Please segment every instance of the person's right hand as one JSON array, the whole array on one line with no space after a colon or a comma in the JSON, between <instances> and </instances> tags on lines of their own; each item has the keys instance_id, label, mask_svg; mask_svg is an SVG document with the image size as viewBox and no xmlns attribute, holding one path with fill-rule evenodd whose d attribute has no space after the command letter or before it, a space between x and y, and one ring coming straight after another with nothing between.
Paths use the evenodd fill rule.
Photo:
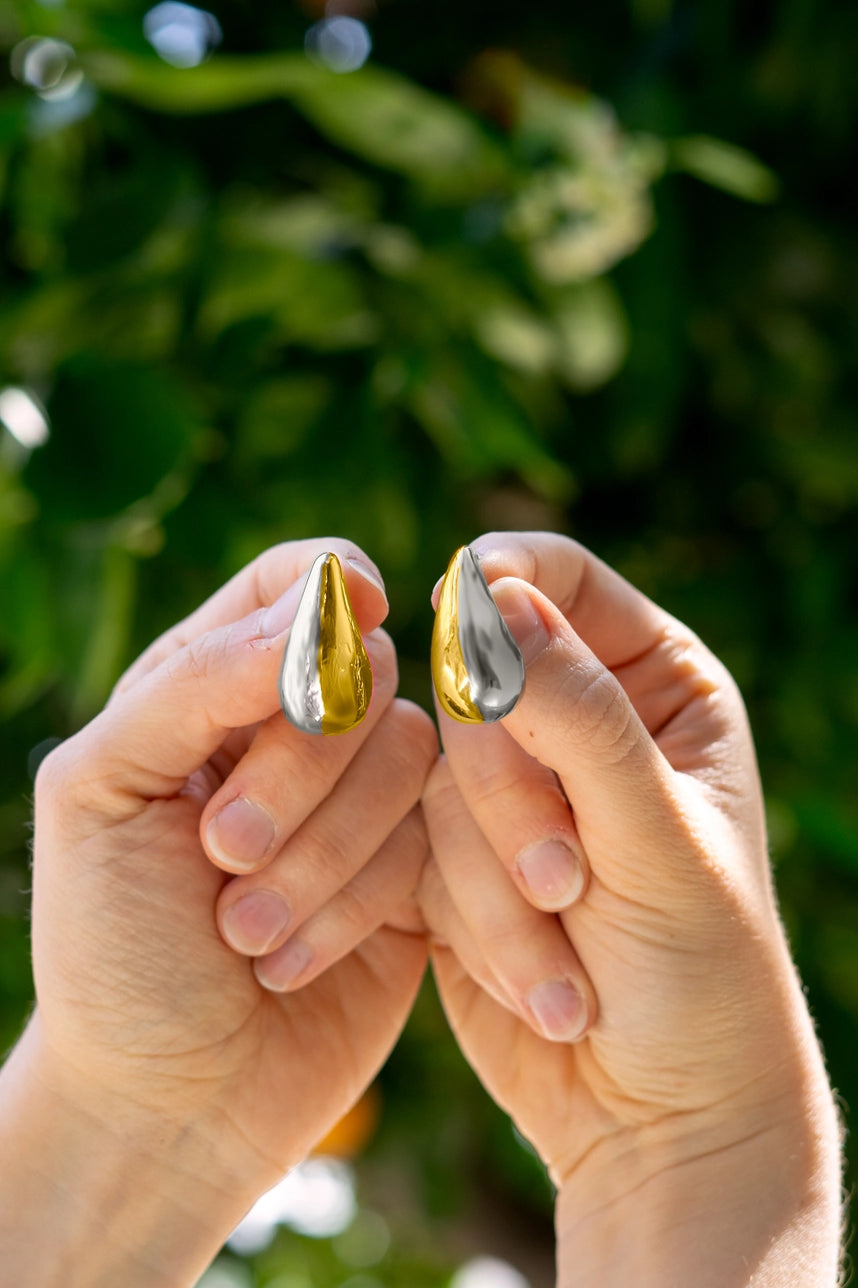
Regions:
<instances>
[{"instance_id":1,"label":"person's right hand","mask_svg":"<svg viewBox=\"0 0 858 1288\"><path fill-rule=\"evenodd\" d=\"M755 758L742 703L727 672L693 634L575 543L550 534L493 534L474 543L496 601L526 659L526 688L516 708L499 725L465 726L441 716L445 756L430 776L423 800L433 857L424 874L422 903L435 943L431 955L444 1004L461 1045L485 1084L538 1150L559 1190L560 1284L652 1288L783 1284L834 1288L837 1256L838 1155L836 1117L807 1010L789 955L773 897Z\"/></svg>"},{"instance_id":2,"label":"person's right hand","mask_svg":"<svg viewBox=\"0 0 858 1288\"><path fill-rule=\"evenodd\" d=\"M68 1285L103 1282L86 1260L103 1249L92 1222L115 1244L101 1268L105 1282L183 1284L203 1268L252 1201L304 1156L361 1094L389 1051L410 1009L427 957L421 921L408 907L427 851L419 797L438 745L429 716L395 697L397 674L394 646L379 626L387 607L379 576L362 552L340 540L282 545L267 552L146 653L121 682L105 711L44 761L36 782L33 936L37 1010L3 1074L0 1131L6 1182L26 1194L25 1176L34 1175L28 1212L40 1209L53 1228L54 1261L15 1262L12 1252L28 1223L0 1182L0 1208L8 1213L7 1272L22 1267L17 1282L52 1283L51 1269ZM308 566L322 549L339 554L375 674L370 712L356 729L337 737L312 736L293 729L279 712L277 680L284 643Z\"/></svg>"}]
</instances>

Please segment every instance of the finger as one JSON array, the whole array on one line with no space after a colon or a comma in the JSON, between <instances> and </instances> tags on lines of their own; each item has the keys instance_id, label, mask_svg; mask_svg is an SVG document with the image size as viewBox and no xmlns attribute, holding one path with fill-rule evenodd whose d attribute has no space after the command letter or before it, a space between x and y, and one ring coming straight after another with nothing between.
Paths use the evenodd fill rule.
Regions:
<instances>
[{"instance_id":1,"label":"finger","mask_svg":"<svg viewBox=\"0 0 858 1288\"><path fill-rule=\"evenodd\" d=\"M419 889L419 900L434 956L437 951L445 951L456 958L475 986L491 998L499 1006L515 1016L517 1023L521 1022L518 1008L493 972L456 907L445 884L436 860L430 850L430 856L423 869Z\"/></svg>"},{"instance_id":2,"label":"finger","mask_svg":"<svg viewBox=\"0 0 858 1288\"><path fill-rule=\"evenodd\" d=\"M88 782L102 794L106 788L113 800L113 809L134 811L136 801L174 796L234 730L267 720L279 707L278 674L294 606L287 594L267 609L257 609L240 621L215 628L191 641L119 694L85 730L89 760ZM369 654L380 645L368 638ZM355 736L355 730L340 736L345 740ZM310 741L315 735L301 734Z\"/></svg>"},{"instance_id":3,"label":"finger","mask_svg":"<svg viewBox=\"0 0 858 1288\"><path fill-rule=\"evenodd\" d=\"M554 1041L573 1041L583 1036L595 1020L596 998L584 969L557 918L530 906L516 889L472 817L445 761L439 761L429 776L422 800L431 849L460 920L451 920L446 927L452 949L466 952L462 940L464 927L518 1013L537 1032Z\"/></svg>"},{"instance_id":4,"label":"finger","mask_svg":"<svg viewBox=\"0 0 858 1288\"><path fill-rule=\"evenodd\" d=\"M672 867L684 882L696 854L704 864L707 851L689 819L685 787L647 731L619 680L589 649L551 601L535 589L515 579L505 579L493 585L494 598L522 652L527 670L524 692L518 704L502 723L519 745L556 772L572 808L580 837L594 872L609 886L621 874L652 897L653 872L643 856L658 856L662 875Z\"/></svg>"},{"instance_id":5,"label":"finger","mask_svg":"<svg viewBox=\"0 0 858 1288\"><path fill-rule=\"evenodd\" d=\"M387 613L387 601L382 577L375 565L357 545L338 538L316 538L309 540L283 543L267 550L238 573L188 617L155 640L119 680L113 693L122 693L171 655L202 635L219 627L246 617L258 609L272 605L283 595L289 596L283 606L284 615L291 621L303 588L302 578L318 555L327 551L335 553L341 563L355 615L361 629L368 632L380 625Z\"/></svg>"},{"instance_id":6,"label":"finger","mask_svg":"<svg viewBox=\"0 0 858 1288\"><path fill-rule=\"evenodd\" d=\"M218 901L217 916L222 937L237 951L255 957L272 951L356 876L418 800L438 746L434 729L426 713L410 703L397 699L383 715L373 737L362 747L342 775L335 788L264 869L252 875L237 877L225 886Z\"/></svg>"},{"instance_id":7,"label":"finger","mask_svg":"<svg viewBox=\"0 0 858 1288\"><path fill-rule=\"evenodd\" d=\"M305 921L299 931L273 952L254 960L254 971L260 983L272 991L283 992L304 986L351 952L382 925L389 922L416 888L428 850L425 826L419 806L414 806L369 862L315 914Z\"/></svg>"},{"instance_id":8,"label":"finger","mask_svg":"<svg viewBox=\"0 0 858 1288\"><path fill-rule=\"evenodd\" d=\"M465 727L439 710L439 724L451 772L479 828L518 887L540 908L555 911L569 906L583 895L588 877L588 863L567 798L554 771L530 756L500 723Z\"/></svg>"},{"instance_id":9,"label":"finger","mask_svg":"<svg viewBox=\"0 0 858 1288\"><path fill-rule=\"evenodd\" d=\"M747 722L741 698L728 672L687 626L664 611L580 544L553 533L488 533L471 543L488 581L493 584L508 575L526 581L551 600L598 659L618 677L646 727L668 753L671 765L704 780L712 769L727 776L730 791L741 780L735 769L737 742L747 738ZM726 758L711 755L712 750L729 742ZM742 757L741 773L747 768L747 756Z\"/></svg>"},{"instance_id":10,"label":"finger","mask_svg":"<svg viewBox=\"0 0 858 1288\"><path fill-rule=\"evenodd\" d=\"M259 727L248 749L207 803L200 822L201 837L209 858L229 873L253 872L268 862L335 787L336 782L374 732L393 699L397 688L396 654L391 640L381 629L364 638L373 666L373 697L369 711L361 724L346 737L327 738L307 735L293 727L279 711Z\"/></svg>"},{"instance_id":11,"label":"finger","mask_svg":"<svg viewBox=\"0 0 858 1288\"><path fill-rule=\"evenodd\" d=\"M560 535L539 532L507 533L500 532L483 535L471 544L471 549L479 556L481 569L490 584L504 577L516 577L534 586L557 607L606 666L613 668L627 663L658 644L678 623L618 574L578 543Z\"/></svg>"}]
</instances>

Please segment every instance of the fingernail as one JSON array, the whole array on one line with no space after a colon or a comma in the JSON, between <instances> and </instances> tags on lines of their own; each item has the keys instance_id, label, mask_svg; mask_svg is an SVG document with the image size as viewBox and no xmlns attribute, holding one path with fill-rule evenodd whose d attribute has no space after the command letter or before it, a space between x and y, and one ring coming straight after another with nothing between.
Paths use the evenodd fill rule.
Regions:
<instances>
[{"instance_id":1,"label":"fingernail","mask_svg":"<svg viewBox=\"0 0 858 1288\"><path fill-rule=\"evenodd\" d=\"M264 808L244 797L239 797L222 808L209 822L206 829L206 845L212 855L232 870L248 870L257 867L273 843L276 833L275 821Z\"/></svg>"},{"instance_id":2,"label":"fingernail","mask_svg":"<svg viewBox=\"0 0 858 1288\"><path fill-rule=\"evenodd\" d=\"M587 1019L585 1004L578 992L565 980L549 980L536 985L527 996L527 1004L544 1036L553 1041L573 1041L583 1033Z\"/></svg>"},{"instance_id":3,"label":"fingernail","mask_svg":"<svg viewBox=\"0 0 858 1288\"><path fill-rule=\"evenodd\" d=\"M381 592L387 603L387 595L385 586L379 575L363 561L350 556L345 561L348 566L357 573L373 587Z\"/></svg>"},{"instance_id":4,"label":"fingernail","mask_svg":"<svg viewBox=\"0 0 858 1288\"><path fill-rule=\"evenodd\" d=\"M523 880L534 900L539 906L548 910L558 910L572 904L579 896L583 888L584 874L579 860L570 847L558 840L549 840L534 844L526 848L518 855L517 866Z\"/></svg>"},{"instance_id":5,"label":"fingernail","mask_svg":"<svg viewBox=\"0 0 858 1288\"><path fill-rule=\"evenodd\" d=\"M284 991L304 972L311 962L313 954L308 945L301 940L293 939L271 954L258 959L254 964L254 972L259 982L265 987L273 991Z\"/></svg>"},{"instance_id":6,"label":"fingernail","mask_svg":"<svg viewBox=\"0 0 858 1288\"><path fill-rule=\"evenodd\" d=\"M290 919L290 910L284 899L277 893L267 890L256 890L241 897L223 913L222 922L224 936L235 950L248 956L262 955L286 928Z\"/></svg>"},{"instance_id":7,"label":"fingernail","mask_svg":"<svg viewBox=\"0 0 858 1288\"><path fill-rule=\"evenodd\" d=\"M524 589L510 582L505 582L497 587L495 594L495 601L509 629L521 652L525 665L532 663L546 648L550 641L550 633L541 615Z\"/></svg>"}]
</instances>

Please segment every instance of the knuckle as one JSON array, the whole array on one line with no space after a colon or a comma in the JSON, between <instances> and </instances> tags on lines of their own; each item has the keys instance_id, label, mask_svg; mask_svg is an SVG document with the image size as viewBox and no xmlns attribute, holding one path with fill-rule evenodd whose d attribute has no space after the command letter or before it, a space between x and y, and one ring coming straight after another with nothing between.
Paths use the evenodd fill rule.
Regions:
<instances>
[{"instance_id":1,"label":"knuckle","mask_svg":"<svg viewBox=\"0 0 858 1288\"><path fill-rule=\"evenodd\" d=\"M362 937L368 926L378 921L377 911L373 906L371 897L361 886L359 882L351 882L342 888L337 897L335 907L340 940Z\"/></svg>"},{"instance_id":2,"label":"knuckle","mask_svg":"<svg viewBox=\"0 0 858 1288\"><path fill-rule=\"evenodd\" d=\"M313 556L310 552L313 542L299 543L286 541L277 543L260 552L249 564L244 575L248 577L256 602L263 604L272 603L285 590L283 570L292 564L297 549L305 544L307 551L306 563L309 568Z\"/></svg>"},{"instance_id":3,"label":"knuckle","mask_svg":"<svg viewBox=\"0 0 858 1288\"><path fill-rule=\"evenodd\" d=\"M99 720L98 716L92 725L61 742L43 758L37 770L34 786L34 802L37 819L44 816L71 834L85 835L94 827L102 826L115 804L114 764L92 754L98 743L98 736L89 732Z\"/></svg>"},{"instance_id":4,"label":"knuckle","mask_svg":"<svg viewBox=\"0 0 858 1288\"><path fill-rule=\"evenodd\" d=\"M193 637L184 642L181 648L167 656L163 662L169 680L179 685L209 685L217 672L233 661L240 663L243 656L250 660L255 655L259 644L256 637L242 622L235 622Z\"/></svg>"},{"instance_id":5,"label":"knuckle","mask_svg":"<svg viewBox=\"0 0 858 1288\"><path fill-rule=\"evenodd\" d=\"M327 738L309 735L295 736L295 732L282 713L278 711L272 718L273 727L288 749L287 769L284 774L284 783L291 784L291 790L298 792L306 801L322 801L331 792L336 775L340 771L339 762L332 761L332 753Z\"/></svg>"},{"instance_id":6,"label":"knuckle","mask_svg":"<svg viewBox=\"0 0 858 1288\"><path fill-rule=\"evenodd\" d=\"M472 808L482 811L497 804L505 802L516 789L520 781L516 775L506 766L485 764L479 767L479 772L468 785L468 794Z\"/></svg>"},{"instance_id":7,"label":"knuckle","mask_svg":"<svg viewBox=\"0 0 858 1288\"><path fill-rule=\"evenodd\" d=\"M583 674L581 668L576 668L564 679L559 707L573 712L572 731L575 741L587 747L609 762L618 763L627 757L637 741L637 727L631 704L617 678L599 665L586 668Z\"/></svg>"},{"instance_id":8,"label":"knuckle","mask_svg":"<svg viewBox=\"0 0 858 1288\"><path fill-rule=\"evenodd\" d=\"M444 757L440 757L430 771L424 786L422 799L424 808L430 820L435 817L443 817L454 811L459 812L463 806L462 798L447 761Z\"/></svg>"},{"instance_id":9,"label":"knuckle","mask_svg":"<svg viewBox=\"0 0 858 1288\"><path fill-rule=\"evenodd\" d=\"M417 900L431 931L438 931L442 923L449 896L441 872L435 859L430 853L422 869L416 891Z\"/></svg>"},{"instance_id":10,"label":"knuckle","mask_svg":"<svg viewBox=\"0 0 858 1288\"><path fill-rule=\"evenodd\" d=\"M340 885L345 877L349 876L354 865L355 841L353 829L328 821L317 823L307 843L308 856L311 867L318 873L322 884Z\"/></svg>"},{"instance_id":11,"label":"knuckle","mask_svg":"<svg viewBox=\"0 0 858 1288\"><path fill-rule=\"evenodd\" d=\"M529 532L495 530L482 535L474 544L477 551L490 553L492 557L490 580L494 580L503 575L516 575L533 584L537 584L539 561L536 543L536 534Z\"/></svg>"},{"instance_id":12,"label":"knuckle","mask_svg":"<svg viewBox=\"0 0 858 1288\"><path fill-rule=\"evenodd\" d=\"M59 802L66 797L66 792L75 762L79 760L79 754L77 748L73 746L79 735L65 740L52 749L40 762L35 777L34 792L37 803L48 796L55 796Z\"/></svg>"},{"instance_id":13,"label":"knuckle","mask_svg":"<svg viewBox=\"0 0 858 1288\"><path fill-rule=\"evenodd\" d=\"M425 776L437 756L439 747L437 732L432 721L426 712L409 700L397 698L392 705L390 717L397 727L400 739L409 750L411 757L420 767Z\"/></svg>"},{"instance_id":14,"label":"knuckle","mask_svg":"<svg viewBox=\"0 0 858 1288\"><path fill-rule=\"evenodd\" d=\"M399 824L393 836L399 857L403 866L408 865L422 869L427 861L429 853L429 844L426 826L422 811L419 806L414 806Z\"/></svg>"},{"instance_id":15,"label":"knuckle","mask_svg":"<svg viewBox=\"0 0 858 1288\"><path fill-rule=\"evenodd\" d=\"M176 664L176 671L180 672L181 678L187 679L193 682L205 681L210 673L212 663L211 648L207 639L203 637L189 641Z\"/></svg>"}]
</instances>

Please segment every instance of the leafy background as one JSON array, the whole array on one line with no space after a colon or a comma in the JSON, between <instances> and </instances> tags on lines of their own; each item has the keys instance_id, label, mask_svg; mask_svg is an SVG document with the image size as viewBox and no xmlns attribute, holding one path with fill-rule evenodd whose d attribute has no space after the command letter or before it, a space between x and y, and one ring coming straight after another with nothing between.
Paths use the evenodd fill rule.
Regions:
<instances>
[{"instance_id":1,"label":"leafy background","mask_svg":"<svg viewBox=\"0 0 858 1288\"><path fill-rule=\"evenodd\" d=\"M52 434L31 451L0 430L0 1044L11 1044L31 1003L27 916L29 790L41 750L95 713L122 667L152 638L270 542L312 534L350 534L386 572L405 692L428 705L429 591L452 549L488 527L546 527L574 534L693 627L733 669L749 705L759 746L782 909L837 1086L847 1107L858 1098L858 819L854 791L858 713L856 346L856 192L847 158L854 136L858 9L835 1L611 0L600 6L396 0L338 6L367 22L374 48L363 69L338 75L305 56L305 32L323 16L316 3L217 3L221 48L196 69L168 67L143 36L145 4L122 0L0 1L0 388L27 388L44 404ZM266 1253L219 1262L222 1283L282 1288L437 1284L478 1250L505 1256L538 1288L550 1284L550 1193L536 1161L486 1100L456 1052L429 985L373 1096L334 1147L354 1157L363 1224L383 1212L394 1242L374 1260L340 1242L281 1233ZM72 47L56 96L20 82L21 40L54 37Z\"/></svg>"}]
</instances>

